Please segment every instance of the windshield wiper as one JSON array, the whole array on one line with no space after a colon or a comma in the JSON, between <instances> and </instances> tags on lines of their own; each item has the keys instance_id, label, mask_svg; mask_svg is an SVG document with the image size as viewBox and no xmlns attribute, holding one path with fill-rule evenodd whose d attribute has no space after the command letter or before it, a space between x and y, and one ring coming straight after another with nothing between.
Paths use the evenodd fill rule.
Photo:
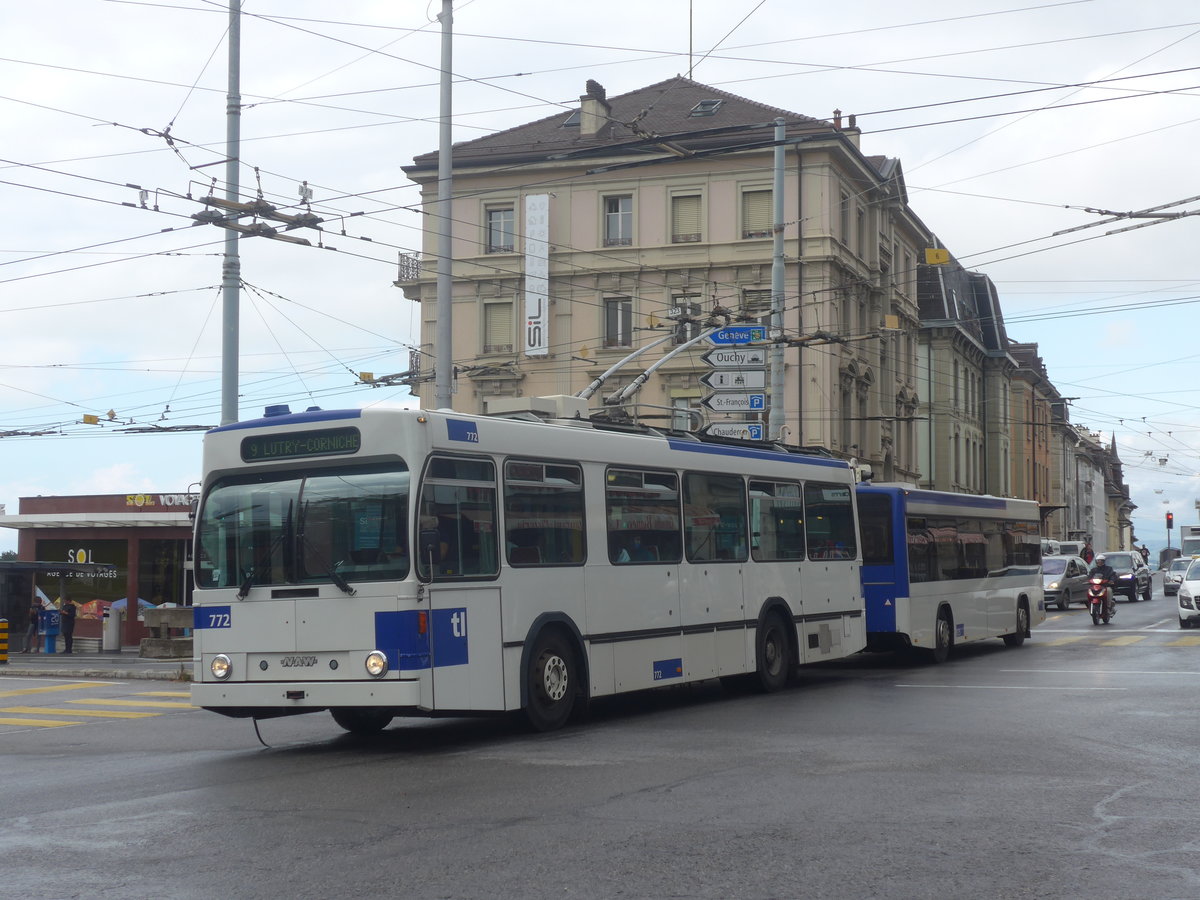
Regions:
<instances>
[{"instance_id":1,"label":"windshield wiper","mask_svg":"<svg viewBox=\"0 0 1200 900\"><path fill-rule=\"evenodd\" d=\"M269 565L275 551L292 532L292 517L293 503L289 500L287 513L282 528L271 542L266 552L266 560ZM259 566L251 566L248 570L245 578L238 589L237 600L244 600L253 586L256 577L259 573Z\"/></svg>"},{"instance_id":2,"label":"windshield wiper","mask_svg":"<svg viewBox=\"0 0 1200 900\"><path fill-rule=\"evenodd\" d=\"M328 558L322 553L316 545L308 542L305 532L301 530L298 534L298 543L300 550L304 553L312 552L322 565L326 574L337 587L349 596L355 596L357 592L344 577L337 572L337 568L342 565L344 561L330 564ZM308 503L306 499L303 508L301 522L305 522ZM301 570L308 569L303 560L298 560L297 565Z\"/></svg>"}]
</instances>

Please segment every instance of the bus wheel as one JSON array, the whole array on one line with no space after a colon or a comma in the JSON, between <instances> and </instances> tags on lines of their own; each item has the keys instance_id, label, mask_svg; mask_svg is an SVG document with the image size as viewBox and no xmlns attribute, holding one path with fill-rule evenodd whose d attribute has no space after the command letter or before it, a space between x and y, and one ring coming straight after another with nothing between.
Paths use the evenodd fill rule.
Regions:
<instances>
[{"instance_id":1,"label":"bus wheel","mask_svg":"<svg viewBox=\"0 0 1200 900\"><path fill-rule=\"evenodd\" d=\"M380 732L389 725L393 718L392 714L381 708L332 708L330 712L335 722L347 731L356 734L372 734Z\"/></svg>"},{"instance_id":2,"label":"bus wheel","mask_svg":"<svg viewBox=\"0 0 1200 900\"><path fill-rule=\"evenodd\" d=\"M933 648L928 651L928 657L931 662L940 664L945 662L950 656L953 646L953 629L949 612L945 609L941 609L935 624L935 643Z\"/></svg>"},{"instance_id":3,"label":"bus wheel","mask_svg":"<svg viewBox=\"0 0 1200 900\"><path fill-rule=\"evenodd\" d=\"M544 732L559 729L570 719L577 691L575 683L577 670L574 655L567 641L559 634L552 631L539 636L530 655L529 669L526 674L528 693L528 700L524 711L527 721L534 730Z\"/></svg>"},{"instance_id":4,"label":"bus wheel","mask_svg":"<svg viewBox=\"0 0 1200 900\"><path fill-rule=\"evenodd\" d=\"M1015 647L1021 646L1024 643L1029 626L1029 615L1028 608L1023 600L1018 604L1016 620L1016 632L1002 636L1006 646Z\"/></svg>"},{"instance_id":5,"label":"bus wheel","mask_svg":"<svg viewBox=\"0 0 1200 900\"><path fill-rule=\"evenodd\" d=\"M757 632L756 649L758 686L765 694L777 691L786 686L790 673L790 646L783 617L776 612L767 615Z\"/></svg>"}]
</instances>

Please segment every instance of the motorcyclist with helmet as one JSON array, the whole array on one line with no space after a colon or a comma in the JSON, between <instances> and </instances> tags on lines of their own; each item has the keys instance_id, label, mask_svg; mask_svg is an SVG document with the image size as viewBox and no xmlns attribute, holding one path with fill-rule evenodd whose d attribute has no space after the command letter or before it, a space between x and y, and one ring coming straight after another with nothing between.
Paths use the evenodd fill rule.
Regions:
<instances>
[{"instance_id":1,"label":"motorcyclist with helmet","mask_svg":"<svg viewBox=\"0 0 1200 900\"><path fill-rule=\"evenodd\" d=\"M1105 555L1100 554L1095 557L1094 564L1089 573L1089 578L1101 577L1107 589L1106 605L1109 616L1115 615L1116 607L1113 590L1116 579L1116 571L1107 563Z\"/></svg>"}]
</instances>

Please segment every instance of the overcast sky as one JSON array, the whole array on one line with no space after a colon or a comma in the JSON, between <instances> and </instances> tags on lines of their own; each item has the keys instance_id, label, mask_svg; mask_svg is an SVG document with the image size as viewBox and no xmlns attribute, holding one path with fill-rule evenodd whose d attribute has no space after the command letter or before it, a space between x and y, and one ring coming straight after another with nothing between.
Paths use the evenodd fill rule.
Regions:
<instances>
[{"instance_id":1,"label":"overcast sky","mask_svg":"<svg viewBox=\"0 0 1200 900\"><path fill-rule=\"evenodd\" d=\"M1038 342L1053 382L1072 402L1072 419L1116 439L1135 502L1137 535L1155 548L1165 545L1164 512L1171 508L1180 523L1200 521L1200 411L1197 219L1183 217L1118 235L1105 232L1150 220L1108 221L1092 210L1200 212L1194 173L1200 127L1200 9L1185 0L1129 0L800 3L791 0L611 0L464 0L455 4L455 140L466 140L574 107L589 78L617 95L677 74L810 117L857 114L864 153L901 159L913 209L967 267L989 274L999 290L1011 338ZM55 0L5 5L0 15L0 209L0 502L15 514L20 496L187 490L199 480L201 431L142 434L145 429L217 425L220 415L221 230L190 220L213 185L222 194L225 124L228 0ZM397 252L419 248L418 194L399 167L437 147L439 0L245 0L242 33L242 191L281 205L297 205L302 181L313 188L312 211L326 220L319 248L255 238L241 241L243 292L240 416L255 417L268 402L329 408L412 403L407 390L359 385L355 373L404 371L420 317L394 286ZM0 528L0 550L16 548L16 531ZM83 414L99 414L105 425L82 425Z\"/></svg>"}]
</instances>

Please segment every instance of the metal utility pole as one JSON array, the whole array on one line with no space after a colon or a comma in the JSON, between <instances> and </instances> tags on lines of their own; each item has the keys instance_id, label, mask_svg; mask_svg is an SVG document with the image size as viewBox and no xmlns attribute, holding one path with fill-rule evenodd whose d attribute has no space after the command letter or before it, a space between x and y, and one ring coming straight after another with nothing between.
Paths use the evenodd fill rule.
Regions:
<instances>
[{"instance_id":1,"label":"metal utility pole","mask_svg":"<svg viewBox=\"0 0 1200 900\"><path fill-rule=\"evenodd\" d=\"M786 124L784 118L775 118L774 172L772 197L773 203L773 241L771 322L768 336L773 341L769 359L770 379L770 405L768 417L768 438L773 441L780 441L786 420L783 328L784 280L784 179Z\"/></svg>"},{"instance_id":2,"label":"metal utility pole","mask_svg":"<svg viewBox=\"0 0 1200 900\"><path fill-rule=\"evenodd\" d=\"M451 136L452 92L451 86L452 64L452 0L442 0L442 11L438 17L442 27L441 38L440 119L438 165L438 191L437 212L438 222L436 300L435 395L435 408L451 408L453 371L452 324L453 283L452 278L452 171Z\"/></svg>"},{"instance_id":3,"label":"metal utility pole","mask_svg":"<svg viewBox=\"0 0 1200 900\"><path fill-rule=\"evenodd\" d=\"M222 269L223 326L222 333L221 425L238 422L240 264L239 249L239 232L229 228L225 236ZM228 76L226 161L225 165L226 199L234 203L239 202L240 84L240 0L229 0Z\"/></svg>"}]
</instances>

